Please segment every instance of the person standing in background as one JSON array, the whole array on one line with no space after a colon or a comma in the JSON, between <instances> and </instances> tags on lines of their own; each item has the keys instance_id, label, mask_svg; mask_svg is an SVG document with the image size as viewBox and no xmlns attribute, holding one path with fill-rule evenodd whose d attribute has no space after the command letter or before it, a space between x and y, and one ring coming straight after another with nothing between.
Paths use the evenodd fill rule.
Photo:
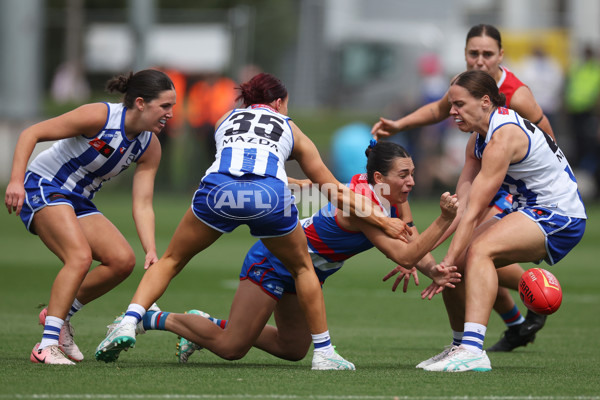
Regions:
<instances>
[{"instance_id":1,"label":"person standing in background","mask_svg":"<svg viewBox=\"0 0 600 400\"><path fill-rule=\"evenodd\" d=\"M600 198L600 169L598 159L600 155L600 134L599 129L600 107L600 62L591 45L586 45L583 52L583 60L573 65L568 72L565 99L570 126L570 130L574 136L574 149L573 162L576 168L584 171L593 176L596 184L596 197Z\"/></svg>"}]
</instances>

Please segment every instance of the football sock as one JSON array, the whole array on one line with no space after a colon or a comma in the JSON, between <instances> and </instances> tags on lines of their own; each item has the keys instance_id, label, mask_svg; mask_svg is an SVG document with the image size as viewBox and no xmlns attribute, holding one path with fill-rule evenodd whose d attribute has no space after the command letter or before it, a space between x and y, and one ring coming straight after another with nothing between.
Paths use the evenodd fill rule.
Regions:
<instances>
[{"instance_id":1,"label":"football sock","mask_svg":"<svg viewBox=\"0 0 600 400\"><path fill-rule=\"evenodd\" d=\"M42 340L39 347L40 350L48 346L53 345L58 345L60 331L65 321L57 317L50 316L46 316Z\"/></svg>"},{"instance_id":2,"label":"football sock","mask_svg":"<svg viewBox=\"0 0 600 400\"><path fill-rule=\"evenodd\" d=\"M481 354L483 350L483 343L485 336L486 330L487 330L486 326L476 323L466 322L464 325L464 332L461 345L467 350L475 354Z\"/></svg>"},{"instance_id":3,"label":"football sock","mask_svg":"<svg viewBox=\"0 0 600 400\"><path fill-rule=\"evenodd\" d=\"M223 329L225 329L226 326L228 322L228 320L223 319L219 319L212 317L208 317L208 321L209 320L215 324Z\"/></svg>"},{"instance_id":4,"label":"football sock","mask_svg":"<svg viewBox=\"0 0 600 400\"><path fill-rule=\"evenodd\" d=\"M147 311L142 320L143 326L145 330L165 330L165 325L167 317L170 313L161 311Z\"/></svg>"},{"instance_id":5,"label":"football sock","mask_svg":"<svg viewBox=\"0 0 600 400\"><path fill-rule=\"evenodd\" d=\"M500 315L507 327L509 327L522 324L525 320L525 318L524 318L515 304L512 309L508 312L500 314Z\"/></svg>"},{"instance_id":6,"label":"football sock","mask_svg":"<svg viewBox=\"0 0 600 400\"><path fill-rule=\"evenodd\" d=\"M125 315L119 325L119 326L125 323L131 323L136 324L141 321L146 312L145 308L139 304L131 303L128 307L127 311L126 311Z\"/></svg>"},{"instance_id":7,"label":"football sock","mask_svg":"<svg viewBox=\"0 0 600 400\"><path fill-rule=\"evenodd\" d=\"M454 331L454 330L452 331L453 337L452 345L455 346L459 346L462 342L463 334L465 334L461 331Z\"/></svg>"},{"instance_id":8,"label":"football sock","mask_svg":"<svg viewBox=\"0 0 600 400\"><path fill-rule=\"evenodd\" d=\"M65 323L66 322L70 321L71 317L78 311L83 307L83 304L81 303L76 299L75 299L65 319Z\"/></svg>"},{"instance_id":9,"label":"football sock","mask_svg":"<svg viewBox=\"0 0 600 400\"><path fill-rule=\"evenodd\" d=\"M314 351L317 352L317 351L324 352L328 356L334 354L334 349L331 343L329 332L330 331L326 331L320 334L311 334L314 346Z\"/></svg>"}]
</instances>

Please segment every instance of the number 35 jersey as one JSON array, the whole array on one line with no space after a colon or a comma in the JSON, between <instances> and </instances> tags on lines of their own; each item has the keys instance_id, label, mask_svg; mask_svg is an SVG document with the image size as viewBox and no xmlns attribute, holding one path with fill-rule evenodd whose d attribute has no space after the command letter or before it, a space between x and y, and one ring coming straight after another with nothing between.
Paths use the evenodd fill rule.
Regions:
<instances>
[{"instance_id":1,"label":"number 35 jersey","mask_svg":"<svg viewBox=\"0 0 600 400\"><path fill-rule=\"evenodd\" d=\"M497 129L507 124L518 125L527 136L529 141L528 151L524 158L518 162L510 164L503 183L502 188L513 195L513 209L519 209L527 207L542 206L554 210L558 213L566 216L586 219L585 209L578 190L576 179L566 158L556 143L550 137L531 122L523 118L511 109L500 107L490 117L489 128L486 136L478 135L475 146L475 156L481 160L485 148Z\"/></svg>"},{"instance_id":2,"label":"number 35 jersey","mask_svg":"<svg viewBox=\"0 0 600 400\"><path fill-rule=\"evenodd\" d=\"M264 105L254 105L244 109L235 109L224 119L215 132L216 148L216 158L214 162L208 169L205 176L212 173L221 173L239 177L248 174L273 177L281 180L287 184L287 177L284 167L285 162L290 156L294 143L292 130L289 122L290 118L277 112L271 107Z\"/></svg>"}]
</instances>

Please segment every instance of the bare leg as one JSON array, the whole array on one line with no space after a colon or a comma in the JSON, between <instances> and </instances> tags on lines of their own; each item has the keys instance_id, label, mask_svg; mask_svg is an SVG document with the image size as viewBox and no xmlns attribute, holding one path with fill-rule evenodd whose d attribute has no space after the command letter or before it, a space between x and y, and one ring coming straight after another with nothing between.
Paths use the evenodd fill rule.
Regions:
<instances>
[{"instance_id":1,"label":"bare leg","mask_svg":"<svg viewBox=\"0 0 600 400\"><path fill-rule=\"evenodd\" d=\"M86 276L77 293L76 297L82 304L86 304L110 291L129 276L135 266L135 253L125 238L119 231L107 218L100 214L97 214L78 219L91 249L93 259L99 260L100 264L91 270Z\"/></svg>"},{"instance_id":2,"label":"bare leg","mask_svg":"<svg viewBox=\"0 0 600 400\"><path fill-rule=\"evenodd\" d=\"M233 360L242 358L253 345L263 330L276 305L277 301L264 293L257 285L245 280L240 282L231 307L230 314L226 328L222 329L204 317L192 314L169 314L164 325L167 330L177 334L209 350L224 359Z\"/></svg>"},{"instance_id":3,"label":"bare leg","mask_svg":"<svg viewBox=\"0 0 600 400\"><path fill-rule=\"evenodd\" d=\"M92 261L92 252L80 225L71 207L66 205L57 205L55 206L48 206L37 212L34 217L33 228L45 244L64 264L54 280L51 291L48 309L48 315L57 317L64 320L74 300L75 296L89 269Z\"/></svg>"},{"instance_id":4,"label":"bare leg","mask_svg":"<svg viewBox=\"0 0 600 400\"><path fill-rule=\"evenodd\" d=\"M196 218L191 209L188 209L176 230L166 251L159 261L151 266L144 275L133 297L132 303L141 304L146 310L162 296L171 281L195 255L199 253L208 247L218 239L222 234L208 226Z\"/></svg>"},{"instance_id":5,"label":"bare leg","mask_svg":"<svg viewBox=\"0 0 600 400\"><path fill-rule=\"evenodd\" d=\"M498 275L495 270L496 266L500 267L511 264L517 260L528 261L535 261L545 257L544 235L536 224L520 213L513 213L500 220L490 221L478 229L483 228L483 233L474 240L468 251L465 274L466 288L466 308L465 321L488 325L489 315L495 301L498 284Z\"/></svg>"},{"instance_id":6,"label":"bare leg","mask_svg":"<svg viewBox=\"0 0 600 400\"><path fill-rule=\"evenodd\" d=\"M313 265L307 250L307 241L303 230L299 223L295 230L291 233L285 236L275 238L261 239L265 245L286 267L290 272L295 281L298 296L298 300L303 310L311 333L316 334L327 331L327 325L324 298L319 281L314 271Z\"/></svg>"},{"instance_id":7,"label":"bare leg","mask_svg":"<svg viewBox=\"0 0 600 400\"><path fill-rule=\"evenodd\" d=\"M302 359L306 356L311 344L311 339L310 332L296 294L284 294L281 300L277 303L274 313L276 327L268 325L264 328L261 334L255 342L254 346L280 358L292 361L297 361Z\"/></svg>"}]
</instances>

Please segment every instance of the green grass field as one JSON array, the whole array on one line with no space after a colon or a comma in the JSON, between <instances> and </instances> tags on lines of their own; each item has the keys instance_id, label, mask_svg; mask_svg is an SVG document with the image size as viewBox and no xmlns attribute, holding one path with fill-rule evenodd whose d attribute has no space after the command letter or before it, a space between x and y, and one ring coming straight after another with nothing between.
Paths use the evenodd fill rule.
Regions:
<instances>
[{"instance_id":1,"label":"green grass field","mask_svg":"<svg viewBox=\"0 0 600 400\"><path fill-rule=\"evenodd\" d=\"M143 272L141 266L119 287L86 307L73 318L77 342L87 359L73 368L34 364L29 361L30 348L41 338L41 328L37 323L37 315L48 299L51 284L60 266L58 259L35 237L27 233L19 220L5 211L0 213L0 243L2 256L0 279L0 398L43 399L242 399L447 399L600 399L600 274L594 260L599 258L600 226L595 222L600 215L600 206L588 205L589 222L583 242L552 270L561 282L565 298L560 310L550 318L534 344L507 354L490 354L493 370L488 373L443 374L426 372L413 368L417 363L439 352L450 340L450 332L440 296L426 302L419 298L420 288L411 287L408 293L391 292L391 282L382 282L382 278L394 265L374 249L350 260L341 272L329 279L324 288L330 332L339 352L357 365L357 371L315 372L310 370L310 356L296 363L279 360L254 348L243 360L232 362L222 360L206 351L195 354L187 365L178 365L175 356L176 335L165 332L151 332L138 338L136 348L122 354L117 363L107 364L94 360L94 349L104 337L106 325L127 306ZM226 317L236 286L240 266L246 251L253 242L246 228L240 228L194 259L172 283L159 303L163 310L180 312L197 307L216 316ZM142 261L143 257L131 217L130 196L104 190L97 198L98 207L125 233ZM164 250L191 197L186 195L156 196L158 251ZM423 228L435 218L439 209L434 201L412 203L416 224ZM499 317L492 315L485 346L493 345L504 329ZM443 255L444 247L434 253L438 259ZM427 285L426 278L422 277L421 288Z\"/></svg>"}]
</instances>

